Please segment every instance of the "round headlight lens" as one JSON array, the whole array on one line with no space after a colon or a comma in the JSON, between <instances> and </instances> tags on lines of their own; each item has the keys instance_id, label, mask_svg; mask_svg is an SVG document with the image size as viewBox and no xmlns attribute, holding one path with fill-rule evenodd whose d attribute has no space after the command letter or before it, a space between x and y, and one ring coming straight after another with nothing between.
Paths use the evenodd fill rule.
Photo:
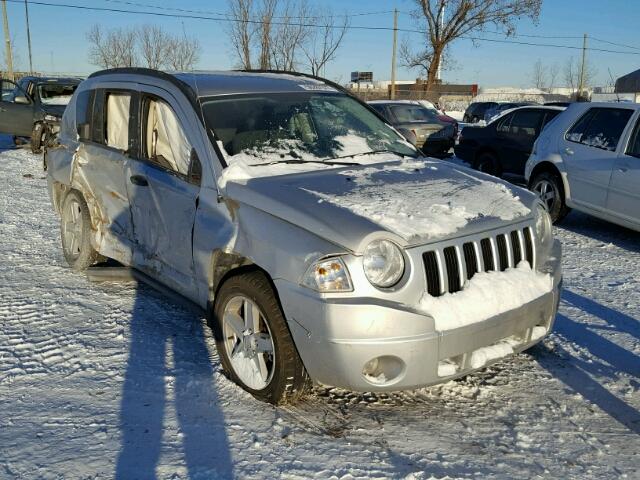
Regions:
<instances>
[{"instance_id":1,"label":"round headlight lens","mask_svg":"<svg viewBox=\"0 0 640 480\"><path fill-rule=\"evenodd\" d=\"M551 238L552 234L552 224L550 216L544 206L539 203L536 207L536 224L535 226L538 239L544 244Z\"/></svg>"},{"instance_id":2,"label":"round headlight lens","mask_svg":"<svg viewBox=\"0 0 640 480\"><path fill-rule=\"evenodd\" d=\"M365 248L363 259L364 271L367 278L374 286L385 288L393 286L399 282L404 272L404 258L402 252L398 246L392 242L387 240L374 240Z\"/></svg>"}]
</instances>

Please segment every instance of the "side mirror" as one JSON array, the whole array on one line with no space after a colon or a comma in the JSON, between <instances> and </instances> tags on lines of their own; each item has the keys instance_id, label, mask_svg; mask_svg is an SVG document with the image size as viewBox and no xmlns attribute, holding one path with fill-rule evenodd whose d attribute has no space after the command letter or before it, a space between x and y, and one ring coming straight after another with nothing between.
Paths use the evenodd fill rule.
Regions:
<instances>
[{"instance_id":1,"label":"side mirror","mask_svg":"<svg viewBox=\"0 0 640 480\"><path fill-rule=\"evenodd\" d=\"M88 123L77 124L77 133L81 141L82 140L89 140L90 138L90 124Z\"/></svg>"},{"instance_id":2,"label":"side mirror","mask_svg":"<svg viewBox=\"0 0 640 480\"><path fill-rule=\"evenodd\" d=\"M190 162L188 174L188 181L193 184L198 186L201 184L202 174L202 166L196 151L193 147L190 154Z\"/></svg>"},{"instance_id":3,"label":"side mirror","mask_svg":"<svg viewBox=\"0 0 640 480\"><path fill-rule=\"evenodd\" d=\"M398 130L405 138L408 141L414 146L418 145L417 144L417 139L416 135L413 131L406 128L399 128Z\"/></svg>"},{"instance_id":4,"label":"side mirror","mask_svg":"<svg viewBox=\"0 0 640 480\"><path fill-rule=\"evenodd\" d=\"M29 105L31 103L29 99L25 96L16 96L14 99L14 103L19 104L25 105Z\"/></svg>"}]
</instances>

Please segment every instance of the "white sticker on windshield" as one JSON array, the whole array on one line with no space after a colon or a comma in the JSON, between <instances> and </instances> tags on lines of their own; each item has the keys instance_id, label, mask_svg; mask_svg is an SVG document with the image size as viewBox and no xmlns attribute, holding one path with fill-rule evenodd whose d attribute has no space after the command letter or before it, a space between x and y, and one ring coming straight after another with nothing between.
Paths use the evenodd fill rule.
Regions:
<instances>
[{"instance_id":1,"label":"white sticker on windshield","mask_svg":"<svg viewBox=\"0 0 640 480\"><path fill-rule=\"evenodd\" d=\"M317 91L337 91L335 88L325 84L299 84L299 87L306 90Z\"/></svg>"}]
</instances>

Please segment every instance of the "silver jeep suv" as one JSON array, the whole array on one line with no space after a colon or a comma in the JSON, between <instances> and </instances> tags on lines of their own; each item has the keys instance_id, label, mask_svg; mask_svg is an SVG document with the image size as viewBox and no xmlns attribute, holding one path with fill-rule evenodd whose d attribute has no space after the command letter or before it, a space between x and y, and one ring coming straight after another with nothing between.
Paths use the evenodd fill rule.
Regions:
<instances>
[{"instance_id":1,"label":"silver jeep suv","mask_svg":"<svg viewBox=\"0 0 640 480\"><path fill-rule=\"evenodd\" d=\"M561 279L559 243L553 239L549 217L540 201L531 193L461 166L424 158L373 110L331 82L305 75L268 72L235 72L170 74L144 69L119 69L97 72L80 85L64 115L58 146L48 150L48 182L54 209L60 214L64 257L75 270L83 270L107 257L133 268L142 278L171 289L206 310L224 369L231 379L260 399L275 403L295 400L311 381L361 391L385 391L416 388L461 376L535 344L551 329L557 309Z\"/></svg>"}]
</instances>

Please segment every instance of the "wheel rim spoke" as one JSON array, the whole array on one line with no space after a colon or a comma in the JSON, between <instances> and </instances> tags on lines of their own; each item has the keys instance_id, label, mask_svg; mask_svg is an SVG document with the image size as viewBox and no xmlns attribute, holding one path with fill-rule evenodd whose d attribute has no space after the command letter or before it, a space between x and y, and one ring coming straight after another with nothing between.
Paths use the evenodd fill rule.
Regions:
<instances>
[{"instance_id":1,"label":"wheel rim spoke","mask_svg":"<svg viewBox=\"0 0 640 480\"><path fill-rule=\"evenodd\" d=\"M244 328L244 322L242 318L236 312L230 311L224 312L224 321L232 330L238 339L242 339L243 335Z\"/></svg>"}]
</instances>

